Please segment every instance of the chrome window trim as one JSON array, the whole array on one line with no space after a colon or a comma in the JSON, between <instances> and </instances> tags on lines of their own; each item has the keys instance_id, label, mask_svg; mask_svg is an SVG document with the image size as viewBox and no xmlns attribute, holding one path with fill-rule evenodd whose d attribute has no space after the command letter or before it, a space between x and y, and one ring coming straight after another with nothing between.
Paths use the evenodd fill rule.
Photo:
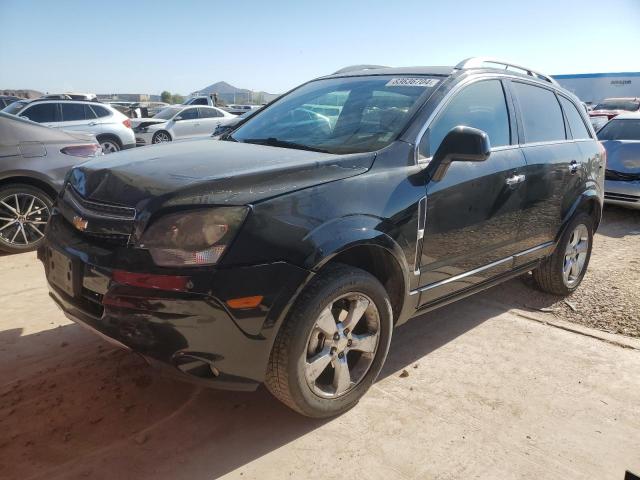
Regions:
<instances>
[{"instance_id":1,"label":"chrome window trim","mask_svg":"<svg viewBox=\"0 0 640 480\"><path fill-rule=\"evenodd\" d=\"M553 84L549 84L518 76L501 73L486 73L472 76L457 83L444 97L429 116L417 134L414 146L414 160L416 165L426 166L431 161L432 157L420 157L419 152L419 147L425 133L438 114L449 104L453 96L458 93L461 89L471 84L479 81L495 79L497 80L504 79L514 80L519 82L528 84L549 90L557 94L561 94L567 97L562 88ZM526 143L511 144L503 147L519 147L540 144L551 144L575 141L572 139L565 139L561 141ZM502 148L496 146L496 150ZM595 140L593 138L584 140Z\"/></svg>"}]
</instances>

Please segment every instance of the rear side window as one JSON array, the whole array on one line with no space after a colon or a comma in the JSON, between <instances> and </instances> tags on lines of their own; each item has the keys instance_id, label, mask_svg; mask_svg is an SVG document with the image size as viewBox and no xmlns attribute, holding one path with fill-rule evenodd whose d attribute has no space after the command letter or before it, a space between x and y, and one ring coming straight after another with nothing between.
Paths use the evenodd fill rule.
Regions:
<instances>
[{"instance_id":1,"label":"rear side window","mask_svg":"<svg viewBox=\"0 0 640 480\"><path fill-rule=\"evenodd\" d=\"M109 110L101 106L95 105L91 105L90 107L95 113L95 114L97 118L101 118L109 116L110 114Z\"/></svg>"},{"instance_id":2,"label":"rear side window","mask_svg":"<svg viewBox=\"0 0 640 480\"><path fill-rule=\"evenodd\" d=\"M425 157L430 157L436 152L440 144L449 131L457 126L467 126L479 129L487 133L492 147L510 145L510 134L509 117L503 89L499 80L489 80L475 83L465 88L457 94L439 115L430 128L429 135L424 137L420 145L420 154Z\"/></svg>"},{"instance_id":3,"label":"rear side window","mask_svg":"<svg viewBox=\"0 0 640 480\"><path fill-rule=\"evenodd\" d=\"M553 92L544 88L518 82L513 82L513 86L515 90L521 110L526 144L527 143L557 141L566 139L564 119L557 98Z\"/></svg>"},{"instance_id":4,"label":"rear side window","mask_svg":"<svg viewBox=\"0 0 640 480\"><path fill-rule=\"evenodd\" d=\"M62 121L74 121L85 120L87 119L86 114L85 105L82 104L68 103L61 104L62 116Z\"/></svg>"},{"instance_id":5,"label":"rear side window","mask_svg":"<svg viewBox=\"0 0 640 480\"><path fill-rule=\"evenodd\" d=\"M197 98L190 102L191 105L208 105L208 102L206 98Z\"/></svg>"},{"instance_id":6,"label":"rear side window","mask_svg":"<svg viewBox=\"0 0 640 480\"><path fill-rule=\"evenodd\" d=\"M599 140L605 141L606 140L631 140L640 141L640 119L613 119L606 124L597 134Z\"/></svg>"},{"instance_id":7,"label":"rear side window","mask_svg":"<svg viewBox=\"0 0 640 480\"><path fill-rule=\"evenodd\" d=\"M182 111L179 115L179 117L183 120L188 120L197 119L198 115L197 108L189 108L191 109L186 109Z\"/></svg>"},{"instance_id":8,"label":"rear side window","mask_svg":"<svg viewBox=\"0 0 640 480\"><path fill-rule=\"evenodd\" d=\"M566 116L568 120L572 135L574 139L590 139L591 136L579 112L573 103L560 95L560 100Z\"/></svg>"},{"instance_id":9,"label":"rear side window","mask_svg":"<svg viewBox=\"0 0 640 480\"><path fill-rule=\"evenodd\" d=\"M55 103L40 103L27 108L19 115L26 117L30 120L39 123L50 123L59 121L58 114L58 105Z\"/></svg>"},{"instance_id":10,"label":"rear side window","mask_svg":"<svg viewBox=\"0 0 640 480\"><path fill-rule=\"evenodd\" d=\"M222 115L221 113L216 110L212 108L200 108L200 118L210 118L221 117Z\"/></svg>"}]
</instances>

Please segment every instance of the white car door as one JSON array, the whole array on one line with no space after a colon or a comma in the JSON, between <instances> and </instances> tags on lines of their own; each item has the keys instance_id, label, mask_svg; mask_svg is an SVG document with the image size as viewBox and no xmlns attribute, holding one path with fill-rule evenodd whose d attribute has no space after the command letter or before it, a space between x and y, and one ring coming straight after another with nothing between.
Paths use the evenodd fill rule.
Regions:
<instances>
[{"instance_id":1,"label":"white car door","mask_svg":"<svg viewBox=\"0 0 640 480\"><path fill-rule=\"evenodd\" d=\"M198 128L199 135L205 136L209 136L213 133L217 126L224 122L225 118L223 113L217 109L212 107L200 107L200 124Z\"/></svg>"},{"instance_id":2,"label":"white car door","mask_svg":"<svg viewBox=\"0 0 640 480\"><path fill-rule=\"evenodd\" d=\"M82 131L90 133L95 133L95 127L98 123L94 112L87 104L70 102L60 102L61 117L61 121L56 124L56 128L78 131Z\"/></svg>"},{"instance_id":3,"label":"white car door","mask_svg":"<svg viewBox=\"0 0 640 480\"><path fill-rule=\"evenodd\" d=\"M195 107L193 108L189 108L182 110L179 114L175 116L172 122L173 124L171 132L174 139L185 138L190 138L196 136L196 130L199 125L198 109Z\"/></svg>"}]
</instances>

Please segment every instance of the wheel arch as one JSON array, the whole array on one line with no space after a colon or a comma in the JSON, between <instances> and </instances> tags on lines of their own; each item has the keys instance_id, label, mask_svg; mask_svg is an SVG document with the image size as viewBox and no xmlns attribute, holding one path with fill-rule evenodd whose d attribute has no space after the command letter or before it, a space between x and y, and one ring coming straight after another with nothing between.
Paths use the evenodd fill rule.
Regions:
<instances>
[{"instance_id":1,"label":"wheel arch","mask_svg":"<svg viewBox=\"0 0 640 480\"><path fill-rule=\"evenodd\" d=\"M555 239L556 243L560 240L571 220L579 213L583 212L588 214L592 217L594 224L594 234L597 229L601 220L603 207L601 198L597 191L593 190L587 190L578 197L567 211L562 222L562 226Z\"/></svg>"},{"instance_id":2,"label":"wheel arch","mask_svg":"<svg viewBox=\"0 0 640 480\"><path fill-rule=\"evenodd\" d=\"M313 255L308 258L305 267L314 272L321 272L323 268L330 264L341 263L365 270L377 278L387 291L392 304L394 323L406 317L405 307L409 289L408 266L403 251L397 242L388 234L378 229L382 222L379 218L362 215L354 215L325 224L320 228L313 231L305 240L313 242L316 247Z\"/></svg>"},{"instance_id":3,"label":"wheel arch","mask_svg":"<svg viewBox=\"0 0 640 480\"><path fill-rule=\"evenodd\" d=\"M102 133L96 135L96 139L99 143L103 140L112 140L116 142L122 150L123 144L121 140L116 134L110 133Z\"/></svg>"},{"instance_id":4,"label":"wheel arch","mask_svg":"<svg viewBox=\"0 0 640 480\"><path fill-rule=\"evenodd\" d=\"M23 184L38 188L43 191L48 195L49 195L52 201L56 201L55 200L58 194L57 190L49 183L45 181L35 177L19 175L14 175L16 176L11 176L0 179L0 187L4 187L19 184Z\"/></svg>"}]
</instances>

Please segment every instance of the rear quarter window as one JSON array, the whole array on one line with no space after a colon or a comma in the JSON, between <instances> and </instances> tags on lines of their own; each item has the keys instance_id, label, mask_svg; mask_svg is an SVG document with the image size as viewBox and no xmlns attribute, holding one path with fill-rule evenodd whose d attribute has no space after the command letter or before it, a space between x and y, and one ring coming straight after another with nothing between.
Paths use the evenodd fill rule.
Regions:
<instances>
[{"instance_id":1,"label":"rear quarter window","mask_svg":"<svg viewBox=\"0 0 640 480\"><path fill-rule=\"evenodd\" d=\"M583 119L573 102L561 96L560 100L569 124L573 138L574 139L590 139L591 135L585 124Z\"/></svg>"},{"instance_id":2,"label":"rear quarter window","mask_svg":"<svg viewBox=\"0 0 640 480\"><path fill-rule=\"evenodd\" d=\"M566 134L564 120L560 105L554 93L550 90L532 85L519 82L512 82L519 103L523 124L525 140L526 143L560 141L566 139Z\"/></svg>"},{"instance_id":3,"label":"rear quarter window","mask_svg":"<svg viewBox=\"0 0 640 480\"><path fill-rule=\"evenodd\" d=\"M109 116L111 114L107 108L97 105L91 105L90 107L93 111L95 114L97 118L101 118Z\"/></svg>"}]
</instances>

